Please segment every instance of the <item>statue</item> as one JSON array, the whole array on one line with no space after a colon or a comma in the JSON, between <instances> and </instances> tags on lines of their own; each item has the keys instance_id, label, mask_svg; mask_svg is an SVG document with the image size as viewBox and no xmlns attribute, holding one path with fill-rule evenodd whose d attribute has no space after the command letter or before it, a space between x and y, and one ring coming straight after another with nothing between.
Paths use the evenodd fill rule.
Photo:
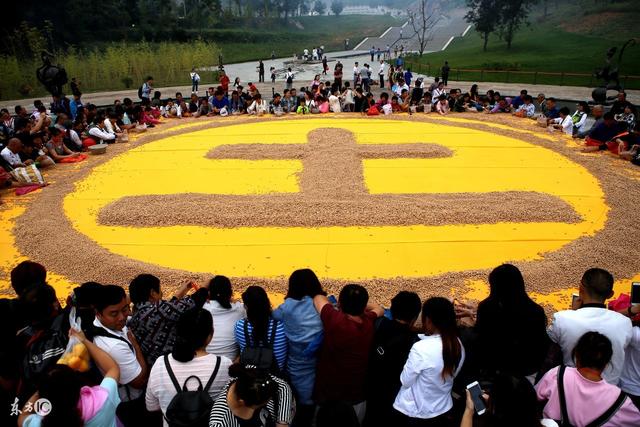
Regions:
<instances>
[{"instance_id":1,"label":"statue","mask_svg":"<svg viewBox=\"0 0 640 427\"><path fill-rule=\"evenodd\" d=\"M614 62L614 57L617 51L617 47L612 47L607 51L606 56L605 64L601 69L594 71L594 76L598 79L603 80L603 84L599 87L595 88L592 93L592 97L595 103L606 105L610 101L615 99L615 95L611 97L607 97L607 90L614 90L617 92L624 89L620 83L620 66L622 62L622 58L626 48L636 44L636 39L629 39L622 47L618 55L617 62Z\"/></svg>"},{"instance_id":2,"label":"statue","mask_svg":"<svg viewBox=\"0 0 640 427\"><path fill-rule=\"evenodd\" d=\"M36 75L38 79L52 96L56 95L61 96L62 94L62 87L68 82L67 74L64 68L59 65L52 65L51 62L54 56L50 53L46 51L42 51L41 54L43 65L36 70Z\"/></svg>"}]
</instances>

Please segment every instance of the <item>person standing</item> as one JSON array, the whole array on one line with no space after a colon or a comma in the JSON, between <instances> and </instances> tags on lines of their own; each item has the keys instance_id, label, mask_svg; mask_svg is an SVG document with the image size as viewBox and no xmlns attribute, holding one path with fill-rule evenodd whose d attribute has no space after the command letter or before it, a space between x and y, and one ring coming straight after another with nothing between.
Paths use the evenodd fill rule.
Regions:
<instances>
[{"instance_id":1,"label":"person standing","mask_svg":"<svg viewBox=\"0 0 640 427\"><path fill-rule=\"evenodd\" d=\"M275 51L272 50L271 55L271 60L274 61L276 56Z\"/></svg>"},{"instance_id":2,"label":"person standing","mask_svg":"<svg viewBox=\"0 0 640 427\"><path fill-rule=\"evenodd\" d=\"M257 68L258 70L259 78L259 82L264 82L265 68L262 60L260 60Z\"/></svg>"},{"instance_id":3,"label":"person standing","mask_svg":"<svg viewBox=\"0 0 640 427\"><path fill-rule=\"evenodd\" d=\"M149 76L148 76L139 91L139 96L141 100L150 100L152 91L153 91L153 77Z\"/></svg>"},{"instance_id":4,"label":"person standing","mask_svg":"<svg viewBox=\"0 0 640 427\"><path fill-rule=\"evenodd\" d=\"M195 68L192 68L190 75L192 84L192 93L197 93L200 80L200 75L196 72Z\"/></svg>"},{"instance_id":5,"label":"person standing","mask_svg":"<svg viewBox=\"0 0 640 427\"><path fill-rule=\"evenodd\" d=\"M385 62L384 60L380 60L380 65L378 73L379 77L380 87L382 90L384 87L384 76L386 71L385 70Z\"/></svg>"},{"instance_id":6,"label":"person standing","mask_svg":"<svg viewBox=\"0 0 640 427\"><path fill-rule=\"evenodd\" d=\"M354 88L357 86L358 80L360 73L359 63L357 62L356 61L353 70L353 84Z\"/></svg>"},{"instance_id":7,"label":"person standing","mask_svg":"<svg viewBox=\"0 0 640 427\"><path fill-rule=\"evenodd\" d=\"M444 65L441 70L442 78L442 83L443 81L445 88L448 84L448 81L450 69L450 67L448 63L448 61L445 61Z\"/></svg>"},{"instance_id":8,"label":"person standing","mask_svg":"<svg viewBox=\"0 0 640 427\"><path fill-rule=\"evenodd\" d=\"M327 57L325 55L322 59L323 69L322 75L327 75L327 72L329 68L328 65Z\"/></svg>"},{"instance_id":9,"label":"person standing","mask_svg":"<svg viewBox=\"0 0 640 427\"><path fill-rule=\"evenodd\" d=\"M374 60L375 51L375 47L373 46L372 46L369 52L371 58L371 62L375 61Z\"/></svg>"}]
</instances>

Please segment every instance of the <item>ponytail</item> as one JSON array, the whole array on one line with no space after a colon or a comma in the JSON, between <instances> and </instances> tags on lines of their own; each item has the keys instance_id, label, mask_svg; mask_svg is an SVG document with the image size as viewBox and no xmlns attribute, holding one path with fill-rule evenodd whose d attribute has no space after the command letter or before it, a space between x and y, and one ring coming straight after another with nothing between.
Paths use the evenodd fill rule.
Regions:
<instances>
[{"instance_id":1,"label":"ponytail","mask_svg":"<svg viewBox=\"0 0 640 427\"><path fill-rule=\"evenodd\" d=\"M213 277L209 283L209 298L218 302L223 308L227 309L231 309L232 286L230 280L226 276L218 275Z\"/></svg>"},{"instance_id":2,"label":"ponytail","mask_svg":"<svg viewBox=\"0 0 640 427\"><path fill-rule=\"evenodd\" d=\"M235 378L235 391L238 399L242 400L246 406L262 406L266 405L268 401L277 397L278 387L274 378L269 374L258 370L254 367L248 367L238 363L230 366L229 371L229 376Z\"/></svg>"}]
</instances>

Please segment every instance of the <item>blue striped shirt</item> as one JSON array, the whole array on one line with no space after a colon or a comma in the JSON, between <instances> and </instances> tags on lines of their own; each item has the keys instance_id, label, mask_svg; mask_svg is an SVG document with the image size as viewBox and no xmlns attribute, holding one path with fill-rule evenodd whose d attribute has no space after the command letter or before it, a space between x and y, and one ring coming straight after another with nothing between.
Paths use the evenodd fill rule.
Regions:
<instances>
[{"instance_id":1,"label":"blue striped shirt","mask_svg":"<svg viewBox=\"0 0 640 427\"><path fill-rule=\"evenodd\" d=\"M276 331L275 338L272 344L274 355L280 369L283 371L286 363L288 348L288 341L284 331L284 327L282 323L271 318L270 319L267 335L270 340L272 329L275 323ZM240 352L244 351L247 344L245 340L244 329L245 322L249 322L246 318L238 321L235 327L235 338L240 348ZM249 339L253 340L252 333L253 329L250 321L248 324Z\"/></svg>"}]
</instances>

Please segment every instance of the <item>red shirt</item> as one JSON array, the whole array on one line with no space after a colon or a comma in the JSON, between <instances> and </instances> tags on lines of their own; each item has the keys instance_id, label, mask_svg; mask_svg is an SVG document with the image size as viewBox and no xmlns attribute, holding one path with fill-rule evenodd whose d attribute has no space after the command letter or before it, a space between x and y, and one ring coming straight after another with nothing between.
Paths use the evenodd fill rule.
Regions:
<instances>
[{"instance_id":1,"label":"red shirt","mask_svg":"<svg viewBox=\"0 0 640 427\"><path fill-rule=\"evenodd\" d=\"M228 89L230 81L229 77L226 74L220 78L220 84L222 87L224 91L228 91Z\"/></svg>"},{"instance_id":2,"label":"red shirt","mask_svg":"<svg viewBox=\"0 0 640 427\"><path fill-rule=\"evenodd\" d=\"M354 404L365 400L365 380L370 350L374 333L374 321L378 316L373 312L365 312L361 317L362 323L355 321L342 312L337 310L332 305L326 304L320 314L324 330L324 339L319 354L316 376L315 393L317 402L332 400L346 401Z\"/></svg>"}]
</instances>

